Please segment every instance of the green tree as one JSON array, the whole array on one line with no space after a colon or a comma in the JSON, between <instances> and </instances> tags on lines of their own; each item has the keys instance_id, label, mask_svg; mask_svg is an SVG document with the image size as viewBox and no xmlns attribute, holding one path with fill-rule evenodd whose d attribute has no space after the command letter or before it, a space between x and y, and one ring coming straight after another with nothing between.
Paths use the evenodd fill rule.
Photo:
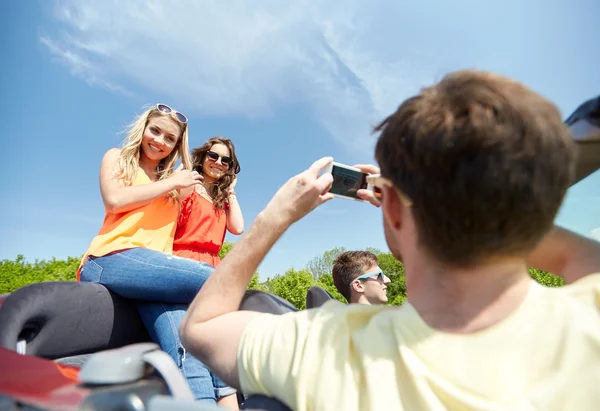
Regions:
<instances>
[{"instance_id":1,"label":"green tree","mask_svg":"<svg viewBox=\"0 0 600 411\"><path fill-rule=\"evenodd\" d=\"M0 262L0 294L6 294L26 285L39 282L58 281L75 281L76 273L80 263L81 257L70 257L65 260L58 260L54 258L50 260L37 260L32 263L26 262L24 255L18 255L14 261L5 259Z\"/></svg>"},{"instance_id":2,"label":"green tree","mask_svg":"<svg viewBox=\"0 0 600 411\"><path fill-rule=\"evenodd\" d=\"M529 272L532 278L541 284L550 287L559 287L565 285L564 279L563 278L547 272L530 267Z\"/></svg>"},{"instance_id":3,"label":"green tree","mask_svg":"<svg viewBox=\"0 0 600 411\"><path fill-rule=\"evenodd\" d=\"M225 240L218 254L219 258L222 259L224 258L226 254L230 251L234 244L234 243L226 241Z\"/></svg>"},{"instance_id":4,"label":"green tree","mask_svg":"<svg viewBox=\"0 0 600 411\"><path fill-rule=\"evenodd\" d=\"M255 272L251 278L251 279L248 285L247 289L260 291L267 292L267 288L264 284L260 282L259 273Z\"/></svg>"},{"instance_id":5,"label":"green tree","mask_svg":"<svg viewBox=\"0 0 600 411\"><path fill-rule=\"evenodd\" d=\"M315 279L319 279L323 275L331 274L335 260L339 255L347 250L342 247L338 247L330 250L326 251L322 254L318 255L308 262L306 269L313 275Z\"/></svg>"},{"instance_id":6,"label":"green tree","mask_svg":"<svg viewBox=\"0 0 600 411\"><path fill-rule=\"evenodd\" d=\"M377 256L380 267L386 276L389 277L391 282L387 286L388 305L402 305L406 299L406 283L404 267L403 263L398 260L390 253L377 252L378 250L373 251Z\"/></svg>"},{"instance_id":7,"label":"green tree","mask_svg":"<svg viewBox=\"0 0 600 411\"><path fill-rule=\"evenodd\" d=\"M315 284L315 280L312 274L307 269L298 270L291 268L282 275L277 275L272 278L269 278L264 284L267 291L280 297L283 298L300 310L306 308L306 295L309 288Z\"/></svg>"},{"instance_id":8,"label":"green tree","mask_svg":"<svg viewBox=\"0 0 600 411\"><path fill-rule=\"evenodd\" d=\"M342 246L327 251L311 260L305 269L300 270L290 269L282 275L278 275L261 283L258 271L254 273L247 288L273 293L287 300L299 309L304 309L306 302L306 293L310 287L315 285L327 290L337 301L346 302L334 286L331 274L333 262L338 255L346 250ZM18 255L15 260L1 260L0 265L0 295L9 293L19 288L32 283L51 281L74 281L81 257L70 257L64 260L37 260L32 263L26 261L24 256ZM405 301L407 292L404 268L403 264L390 253L373 248L367 248L378 257L380 267L391 280L387 290L389 304L400 305ZM563 278L531 267L529 271L532 278L540 284L551 287L559 287L565 284ZM222 258L231 250L233 243L225 242L218 255Z\"/></svg>"},{"instance_id":9,"label":"green tree","mask_svg":"<svg viewBox=\"0 0 600 411\"><path fill-rule=\"evenodd\" d=\"M314 285L318 286L322 288L328 292L337 300L344 303L347 303L346 299L341 295L333 283L333 279L331 274L322 274Z\"/></svg>"}]
</instances>

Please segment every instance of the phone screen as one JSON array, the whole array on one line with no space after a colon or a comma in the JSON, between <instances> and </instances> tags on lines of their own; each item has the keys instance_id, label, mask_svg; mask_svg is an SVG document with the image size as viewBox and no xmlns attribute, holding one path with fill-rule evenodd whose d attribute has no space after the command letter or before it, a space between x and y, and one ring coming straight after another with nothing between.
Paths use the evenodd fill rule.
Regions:
<instances>
[{"instance_id":1,"label":"phone screen","mask_svg":"<svg viewBox=\"0 0 600 411\"><path fill-rule=\"evenodd\" d=\"M357 193L358 189L367 189L367 182L366 180L367 174L362 172L340 167L334 164L332 168L333 183L329 192L335 194L341 195L354 198L358 198Z\"/></svg>"}]
</instances>

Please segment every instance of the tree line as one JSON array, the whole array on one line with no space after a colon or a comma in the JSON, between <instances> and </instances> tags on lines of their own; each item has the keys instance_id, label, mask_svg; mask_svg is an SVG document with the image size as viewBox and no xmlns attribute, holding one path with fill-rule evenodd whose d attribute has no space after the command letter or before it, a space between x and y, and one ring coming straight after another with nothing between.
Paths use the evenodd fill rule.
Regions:
<instances>
[{"instance_id":1,"label":"tree line","mask_svg":"<svg viewBox=\"0 0 600 411\"><path fill-rule=\"evenodd\" d=\"M299 309L305 309L307 290L313 286L320 286L341 302L346 301L334 286L331 272L335 258L342 252L347 251L343 246L326 251L310 260L305 267L299 269L291 268L281 274L277 274L262 281L257 271L252 278L248 288L268 292L285 299ZM56 259L27 262L24 256L18 255L15 260L1 260L0 265L0 295L9 293L21 287L34 283L52 281L75 281L75 274L82 257L69 257L63 260ZM387 288L387 292L389 304L400 305L406 300L406 288L403 264L394 258L391 253L369 248L377 257L379 261L379 265L391 281ZM533 268L529 268L530 275L538 282L547 286L557 287L564 285L564 281L561 277ZM219 253L222 259L231 248L233 244L226 241Z\"/></svg>"}]
</instances>

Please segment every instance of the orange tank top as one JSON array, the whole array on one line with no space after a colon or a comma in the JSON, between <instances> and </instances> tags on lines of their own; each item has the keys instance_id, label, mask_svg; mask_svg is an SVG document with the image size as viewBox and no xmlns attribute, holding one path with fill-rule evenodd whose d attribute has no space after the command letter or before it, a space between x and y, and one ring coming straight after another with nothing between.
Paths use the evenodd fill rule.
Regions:
<instances>
[{"instance_id":1,"label":"orange tank top","mask_svg":"<svg viewBox=\"0 0 600 411\"><path fill-rule=\"evenodd\" d=\"M195 191L193 191L182 203L182 208L178 222L173 245L173 254L178 256L192 259L206 263L216 267L220 261L218 254L223 244L226 231L226 219L227 221L226 209L216 209L213 204Z\"/></svg>"},{"instance_id":2,"label":"orange tank top","mask_svg":"<svg viewBox=\"0 0 600 411\"><path fill-rule=\"evenodd\" d=\"M138 208L121 213L106 213L102 227L98 234L92 241L83 258L77 273L77 280L79 280L80 269L88 256L100 257L116 251L138 247L142 247L171 254L180 204L165 194ZM132 185L150 184L152 180L139 168Z\"/></svg>"}]
</instances>

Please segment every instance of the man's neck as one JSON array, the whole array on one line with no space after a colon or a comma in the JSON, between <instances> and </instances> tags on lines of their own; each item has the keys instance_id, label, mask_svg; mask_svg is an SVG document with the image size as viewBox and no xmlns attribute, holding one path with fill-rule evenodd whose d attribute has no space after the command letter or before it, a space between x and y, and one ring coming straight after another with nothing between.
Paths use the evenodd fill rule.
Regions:
<instances>
[{"instance_id":1,"label":"man's neck","mask_svg":"<svg viewBox=\"0 0 600 411\"><path fill-rule=\"evenodd\" d=\"M353 304L372 305L364 294L360 294L359 296L353 295L351 298L351 303Z\"/></svg>"},{"instance_id":2,"label":"man's neck","mask_svg":"<svg viewBox=\"0 0 600 411\"><path fill-rule=\"evenodd\" d=\"M474 268L462 269L448 268L432 265L430 258L406 258L405 268L408 299L425 322L435 330L457 333L471 333L491 326L505 319L524 301L531 281L524 258L504 258L480 264Z\"/></svg>"}]
</instances>

